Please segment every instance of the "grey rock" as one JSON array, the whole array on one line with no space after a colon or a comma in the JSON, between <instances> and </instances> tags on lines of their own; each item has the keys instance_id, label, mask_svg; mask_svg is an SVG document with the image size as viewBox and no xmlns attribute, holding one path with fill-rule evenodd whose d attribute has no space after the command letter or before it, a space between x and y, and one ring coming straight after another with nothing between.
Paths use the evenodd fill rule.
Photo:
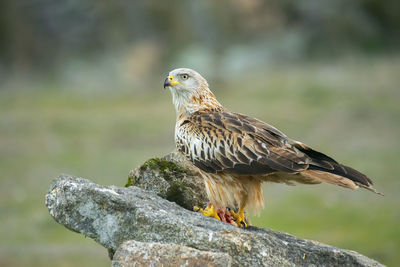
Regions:
<instances>
[{"instance_id":1,"label":"grey rock","mask_svg":"<svg viewBox=\"0 0 400 267\"><path fill-rule=\"evenodd\" d=\"M114 259L115 266L134 266L138 255L145 255L140 253L144 246L148 252L149 261L166 258L158 252L163 243L165 251L177 250L176 259L170 258L170 262L180 262L181 255L193 255L197 253L205 260L210 259L210 267L214 264L219 265L221 260L226 258L226 266L260 266L382 266L381 264L354 251L344 250L309 240L300 239L285 233L253 227L242 229L216 220L188 210L153 193L134 186L127 188L112 186L100 186L88 180L65 175L61 175L58 179L53 181L46 197L46 204L52 217L59 223L72 230L83 234L92 238L115 254ZM153 243L157 243L157 249L151 249ZM122 254L128 261L121 261ZM125 242L131 240L138 242Z\"/></svg>"},{"instance_id":2,"label":"grey rock","mask_svg":"<svg viewBox=\"0 0 400 267\"><path fill-rule=\"evenodd\" d=\"M226 253L213 252L200 250L185 246L174 244L164 244L151 242L147 243L131 240L125 242L119 247L114 256L112 263L113 267L131 266L133 262L137 266L161 266L160 262L164 266L197 266L201 267L206 266L232 266L232 259L230 255Z\"/></svg>"}]
</instances>

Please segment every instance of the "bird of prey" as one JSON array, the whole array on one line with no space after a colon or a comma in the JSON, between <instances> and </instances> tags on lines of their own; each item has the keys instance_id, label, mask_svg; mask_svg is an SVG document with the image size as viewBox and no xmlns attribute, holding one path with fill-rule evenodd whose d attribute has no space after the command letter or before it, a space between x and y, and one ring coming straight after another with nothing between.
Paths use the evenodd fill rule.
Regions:
<instances>
[{"instance_id":1,"label":"bird of prey","mask_svg":"<svg viewBox=\"0 0 400 267\"><path fill-rule=\"evenodd\" d=\"M372 186L372 182L367 176L352 168L341 164L332 158L288 137L273 126L252 117L230 111L222 106L210 90L207 82L200 74L193 70L185 68L179 68L170 72L164 83L164 88L168 88L171 92L177 115L175 130L175 142L177 150L181 153L197 168L204 181L209 203L205 209L195 208L205 215L223 220L225 216L223 210L232 215L233 223L239 226L247 227L244 213L249 209L257 212L263 208L263 197L261 184L266 181L290 184L294 182L306 184L316 184L324 182L352 189L361 187L379 194ZM237 206L238 212L233 211ZM234 208L227 211L227 207Z\"/></svg>"}]
</instances>

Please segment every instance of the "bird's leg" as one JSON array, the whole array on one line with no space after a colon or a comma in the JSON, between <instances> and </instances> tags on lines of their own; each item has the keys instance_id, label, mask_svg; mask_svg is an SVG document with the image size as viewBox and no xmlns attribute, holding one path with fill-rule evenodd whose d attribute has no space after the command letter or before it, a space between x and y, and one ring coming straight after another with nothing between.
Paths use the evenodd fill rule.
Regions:
<instances>
[{"instance_id":1,"label":"bird's leg","mask_svg":"<svg viewBox=\"0 0 400 267\"><path fill-rule=\"evenodd\" d=\"M236 213L232 210L230 210L230 212L232 216L235 220L237 225L240 227L247 228L248 225L247 224L245 219L244 210L247 200L247 195L244 199L244 200L240 205L238 212Z\"/></svg>"},{"instance_id":2,"label":"bird's leg","mask_svg":"<svg viewBox=\"0 0 400 267\"><path fill-rule=\"evenodd\" d=\"M199 212L206 216L211 217L216 219L221 220L219 216L218 215L217 211L214 206L210 203L209 203L205 209L200 208L196 206L194 206L193 210L197 212Z\"/></svg>"}]
</instances>

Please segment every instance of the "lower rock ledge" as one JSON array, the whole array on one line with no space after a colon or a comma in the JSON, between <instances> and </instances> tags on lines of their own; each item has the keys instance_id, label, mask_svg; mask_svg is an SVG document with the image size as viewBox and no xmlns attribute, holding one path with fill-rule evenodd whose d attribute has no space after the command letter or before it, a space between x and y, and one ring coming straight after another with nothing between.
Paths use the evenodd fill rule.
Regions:
<instances>
[{"instance_id":1,"label":"lower rock ledge","mask_svg":"<svg viewBox=\"0 0 400 267\"><path fill-rule=\"evenodd\" d=\"M147 243L132 240L122 243L114 255L112 262L112 267L139 266L165 266L196 266L200 267L207 266L224 266L228 267L232 265L232 257L226 253L203 251L189 247L175 244L164 244L151 242Z\"/></svg>"},{"instance_id":2,"label":"lower rock ledge","mask_svg":"<svg viewBox=\"0 0 400 267\"><path fill-rule=\"evenodd\" d=\"M112 186L100 186L87 179L78 178L67 175L61 175L58 179L54 180L46 197L46 204L52 217L59 223L71 230L92 238L110 251L115 252L113 266L139 266L141 260L145 266L155 262L166 266L187 265L201 266L277 266L382 266L381 264L358 253L333 247L314 241L300 239L285 233L253 227L245 229L238 228L183 208L177 204L160 197L154 193L134 186L127 188Z\"/></svg>"}]
</instances>

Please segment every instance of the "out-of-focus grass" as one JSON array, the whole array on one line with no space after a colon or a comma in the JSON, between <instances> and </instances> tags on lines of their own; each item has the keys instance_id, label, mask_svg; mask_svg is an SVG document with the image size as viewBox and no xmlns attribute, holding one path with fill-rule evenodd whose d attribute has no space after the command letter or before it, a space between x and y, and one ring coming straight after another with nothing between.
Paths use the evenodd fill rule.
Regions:
<instances>
[{"instance_id":1,"label":"out-of-focus grass","mask_svg":"<svg viewBox=\"0 0 400 267\"><path fill-rule=\"evenodd\" d=\"M254 224L341 247L358 251L389 265L400 263L400 231L398 225L400 218L397 171L400 158L400 122L399 57L379 59L340 60L328 63L312 63L272 67L258 72L248 73L219 82L210 82L213 90L221 102L231 110L251 115L273 124L290 136L334 157L343 163L352 166L369 175L375 182L376 188L387 195L383 198L366 191L351 191L327 185L303 186L292 187L268 184L264 187L266 207L261 216L251 218ZM26 84L17 90L6 88L0 92L0 265L84 266L89 264L99 266L109 265L105 249L84 237L66 230L51 219L44 204L44 196L52 179L63 172L81 176L103 184L125 185L128 171L150 157L166 154L173 149L173 133L175 116L169 93L161 88L163 77L154 77L160 80L159 88L146 88L142 92L119 90L85 93L85 89L69 91L67 84Z\"/></svg>"}]
</instances>

